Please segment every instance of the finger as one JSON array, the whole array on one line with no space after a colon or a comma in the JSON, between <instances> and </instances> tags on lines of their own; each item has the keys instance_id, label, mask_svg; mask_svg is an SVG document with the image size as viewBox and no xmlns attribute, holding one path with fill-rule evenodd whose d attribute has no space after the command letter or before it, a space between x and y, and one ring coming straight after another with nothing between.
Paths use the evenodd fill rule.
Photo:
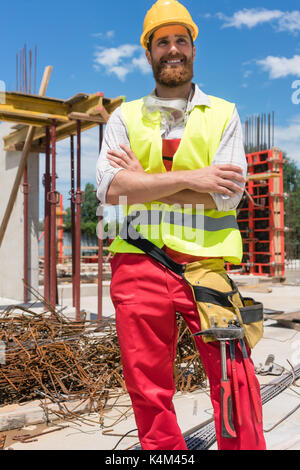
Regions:
<instances>
[{"instance_id":1,"label":"finger","mask_svg":"<svg viewBox=\"0 0 300 470\"><path fill-rule=\"evenodd\" d=\"M114 163L121 167L126 168L127 168L126 162L124 162L124 160L120 158L112 156L109 156L107 157L111 164L112 162Z\"/></svg>"},{"instance_id":2,"label":"finger","mask_svg":"<svg viewBox=\"0 0 300 470\"><path fill-rule=\"evenodd\" d=\"M115 168L120 168L120 165L119 165L114 162L110 161L110 165Z\"/></svg>"},{"instance_id":3,"label":"finger","mask_svg":"<svg viewBox=\"0 0 300 470\"><path fill-rule=\"evenodd\" d=\"M223 181L219 183L220 186L224 186L225 187L229 190L235 192L233 193L240 192L244 192L244 188L240 186L233 181L225 179Z\"/></svg>"},{"instance_id":4,"label":"finger","mask_svg":"<svg viewBox=\"0 0 300 470\"><path fill-rule=\"evenodd\" d=\"M243 169L240 167L236 165L230 164L221 164L216 166L221 170L230 171L231 171L243 174Z\"/></svg>"},{"instance_id":5,"label":"finger","mask_svg":"<svg viewBox=\"0 0 300 470\"><path fill-rule=\"evenodd\" d=\"M114 159L114 161L121 165L124 165L129 163L129 159L128 159L127 155L123 154L119 154L118 156L111 155L107 155L107 158L110 159Z\"/></svg>"},{"instance_id":6,"label":"finger","mask_svg":"<svg viewBox=\"0 0 300 470\"><path fill-rule=\"evenodd\" d=\"M120 148L126 152L127 156L131 159L135 159L137 158L134 153L131 149L131 148L124 144L120 144Z\"/></svg>"},{"instance_id":7,"label":"finger","mask_svg":"<svg viewBox=\"0 0 300 470\"><path fill-rule=\"evenodd\" d=\"M220 185L218 186L216 191L213 191L219 194L225 195L231 197L233 197L235 193L226 187Z\"/></svg>"},{"instance_id":8,"label":"finger","mask_svg":"<svg viewBox=\"0 0 300 470\"><path fill-rule=\"evenodd\" d=\"M223 179L226 179L238 181L242 183L245 183L246 181L243 175L241 174L237 174L236 172L230 171L222 171L220 175Z\"/></svg>"},{"instance_id":9,"label":"finger","mask_svg":"<svg viewBox=\"0 0 300 470\"><path fill-rule=\"evenodd\" d=\"M108 150L107 155L107 156L111 156L116 157L121 159L125 159L128 158L127 155L120 151L116 150Z\"/></svg>"}]
</instances>

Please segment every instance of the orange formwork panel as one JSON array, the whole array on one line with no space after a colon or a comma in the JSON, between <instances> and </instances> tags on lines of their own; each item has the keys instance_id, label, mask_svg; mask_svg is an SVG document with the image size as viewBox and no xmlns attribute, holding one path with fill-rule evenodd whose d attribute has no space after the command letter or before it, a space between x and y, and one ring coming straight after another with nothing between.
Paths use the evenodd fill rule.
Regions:
<instances>
[{"instance_id":1,"label":"orange formwork panel","mask_svg":"<svg viewBox=\"0 0 300 470\"><path fill-rule=\"evenodd\" d=\"M243 238L243 258L239 267L227 264L227 269L246 274L275 277L284 277L285 271L284 220L283 167L282 152L276 148L252 153L246 155L248 164L248 180L246 186L248 194L241 202L238 211L237 221Z\"/></svg>"}]
</instances>

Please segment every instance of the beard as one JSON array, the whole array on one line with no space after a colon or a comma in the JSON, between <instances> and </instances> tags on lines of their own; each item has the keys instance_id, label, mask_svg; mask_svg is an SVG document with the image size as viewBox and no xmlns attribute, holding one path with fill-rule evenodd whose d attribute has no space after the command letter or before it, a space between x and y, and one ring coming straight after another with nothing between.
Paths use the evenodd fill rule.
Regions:
<instances>
[{"instance_id":1,"label":"beard","mask_svg":"<svg viewBox=\"0 0 300 470\"><path fill-rule=\"evenodd\" d=\"M193 55L189 58L185 56L163 56L159 61L155 62L152 57L152 63L153 73L155 80L160 84L172 88L185 84L191 81L194 75L193 70ZM173 66L171 65L167 65L166 61L172 59L181 59L182 61L180 65Z\"/></svg>"}]
</instances>

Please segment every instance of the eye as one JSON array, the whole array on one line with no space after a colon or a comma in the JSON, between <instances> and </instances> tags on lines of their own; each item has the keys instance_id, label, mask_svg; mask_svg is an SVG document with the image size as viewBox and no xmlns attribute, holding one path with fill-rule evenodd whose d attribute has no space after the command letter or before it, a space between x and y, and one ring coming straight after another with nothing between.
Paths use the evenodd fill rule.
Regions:
<instances>
[{"instance_id":1,"label":"eye","mask_svg":"<svg viewBox=\"0 0 300 470\"><path fill-rule=\"evenodd\" d=\"M163 46L167 44L167 40L163 39L158 41L158 46Z\"/></svg>"},{"instance_id":2,"label":"eye","mask_svg":"<svg viewBox=\"0 0 300 470\"><path fill-rule=\"evenodd\" d=\"M187 39L183 38L179 38L177 42L182 45L186 45L187 43Z\"/></svg>"}]
</instances>

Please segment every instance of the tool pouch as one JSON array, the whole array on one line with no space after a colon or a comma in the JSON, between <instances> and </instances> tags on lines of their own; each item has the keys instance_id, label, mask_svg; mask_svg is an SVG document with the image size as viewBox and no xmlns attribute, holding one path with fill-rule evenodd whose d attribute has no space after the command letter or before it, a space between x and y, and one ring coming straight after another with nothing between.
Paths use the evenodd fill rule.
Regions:
<instances>
[{"instance_id":1,"label":"tool pouch","mask_svg":"<svg viewBox=\"0 0 300 470\"><path fill-rule=\"evenodd\" d=\"M250 348L253 348L261 338L263 334L263 305L251 298L243 298L234 282L228 276L224 267L224 261L221 259L211 259L198 261L184 265L179 264L174 261L162 250L138 233L131 224L130 217L127 221L119 235L133 245L137 247L163 265L183 278L191 287L197 307L200 318L202 331L212 328L212 318L216 327L227 327L229 321L233 321L237 318L245 332L245 338ZM215 338L206 336L202 338L204 342L216 341ZM136 233L133 238L130 234Z\"/></svg>"},{"instance_id":2,"label":"tool pouch","mask_svg":"<svg viewBox=\"0 0 300 470\"><path fill-rule=\"evenodd\" d=\"M206 330L212 328L212 319L216 327L227 327L229 321L233 321L237 318L245 332L245 338L250 348L253 348L261 338L263 334L263 305L251 298L243 298L234 282L228 276L224 268L223 260L205 260L186 265L183 275L184 279L189 283L193 291L194 298L197 305L201 323L201 330ZM207 342L216 340L212 337L204 336L202 341Z\"/></svg>"}]
</instances>

